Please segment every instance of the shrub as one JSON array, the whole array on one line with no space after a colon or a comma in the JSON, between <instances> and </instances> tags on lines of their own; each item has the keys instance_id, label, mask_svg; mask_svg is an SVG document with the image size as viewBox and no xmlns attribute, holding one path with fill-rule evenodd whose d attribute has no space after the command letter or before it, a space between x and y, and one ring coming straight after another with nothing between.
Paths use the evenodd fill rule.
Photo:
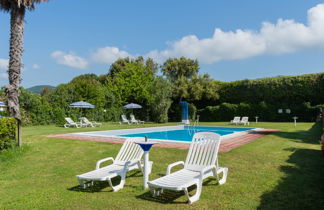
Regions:
<instances>
[{"instance_id":1,"label":"shrub","mask_svg":"<svg viewBox=\"0 0 324 210\"><path fill-rule=\"evenodd\" d=\"M154 80L153 85L151 90L152 98L150 106L151 104L151 112L152 120L155 122L159 123L163 123L168 122L168 112L171 105L171 99L170 101L171 91L171 87L169 82L163 78L162 77L158 77Z\"/></svg>"},{"instance_id":2,"label":"shrub","mask_svg":"<svg viewBox=\"0 0 324 210\"><path fill-rule=\"evenodd\" d=\"M190 121L194 121L196 118L197 113L197 109L195 105L191 103L189 103L188 106L188 113L189 111L188 115L190 116L188 116Z\"/></svg>"},{"instance_id":3,"label":"shrub","mask_svg":"<svg viewBox=\"0 0 324 210\"><path fill-rule=\"evenodd\" d=\"M13 118L0 118L0 151L8 148L14 145L16 137L16 120Z\"/></svg>"},{"instance_id":4,"label":"shrub","mask_svg":"<svg viewBox=\"0 0 324 210\"><path fill-rule=\"evenodd\" d=\"M207 106L206 108L198 110L197 114L200 115L200 121L205 121L209 122L214 121L218 121L218 120L219 106Z\"/></svg>"}]
</instances>

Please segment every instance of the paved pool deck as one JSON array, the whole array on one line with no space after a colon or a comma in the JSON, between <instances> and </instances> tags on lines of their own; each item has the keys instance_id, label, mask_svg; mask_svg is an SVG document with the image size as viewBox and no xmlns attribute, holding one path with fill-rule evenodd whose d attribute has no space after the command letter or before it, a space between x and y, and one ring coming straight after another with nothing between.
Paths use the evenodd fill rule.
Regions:
<instances>
[{"instance_id":1,"label":"paved pool deck","mask_svg":"<svg viewBox=\"0 0 324 210\"><path fill-rule=\"evenodd\" d=\"M246 132L241 135L225 138L222 141L219 150L219 152L227 152L231 150L256 140L266 135L279 131L280 130L272 129L257 129L259 130L254 130L247 132ZM67 134L58 134L40 135L40 136L52 138L58 138L75 140L90 141L102 142L113 143L123 143L125 140L125 138L109 137L102 137L86 136L82 136L71 133ZM190 145L190 144L186 143L170 142L166 142L160 141L159 144L155 145L155 147L168 148L188 149Z\"/></svg>"}]
</instances>

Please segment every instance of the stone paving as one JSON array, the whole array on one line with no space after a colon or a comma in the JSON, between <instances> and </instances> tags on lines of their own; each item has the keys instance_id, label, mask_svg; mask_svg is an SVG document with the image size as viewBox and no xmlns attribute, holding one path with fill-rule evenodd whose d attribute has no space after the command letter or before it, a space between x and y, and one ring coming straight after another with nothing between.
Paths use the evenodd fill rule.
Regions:
<instances>
[{"instance_id":1,"label":"stone paving","mask_svg":"<svg viewBox=\"0 0 324 210\"><path fill-rule=\"evenodd\" d=\"M279 131L275 129L257 129L259 130L254 130L250 132L243 133L242 135L235 136L227 138L224 138L221 143L219 150L219 152L227 152L231 150L258 139L264 136ZM126 138L104 137L83 136L72 134L74 133L69 133L71 134L57 134L41 135L41 136L53 138L57 138L77 140L90 141L102 142L115 143L123 143L125 139ZM168 148L172 148L185 149L189 148L190 144L186 143L161 142L160 140L159 144L155 145L155 147Z\"/></svg>"}]
</instances>

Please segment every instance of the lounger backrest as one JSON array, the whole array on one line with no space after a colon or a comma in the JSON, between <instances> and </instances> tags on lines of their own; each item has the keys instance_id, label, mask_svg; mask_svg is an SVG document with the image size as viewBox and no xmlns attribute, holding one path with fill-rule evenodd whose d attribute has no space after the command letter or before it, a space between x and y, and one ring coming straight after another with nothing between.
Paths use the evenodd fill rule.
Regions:
<instances>
[{"instance_id":1,"label":"lounger backrest","mask_svg":"<svg viewBox=\"0 0 324 210\"><path fill-rule=\"evenodd\" d=\"M248 117L242 117L241 123L242 122L248 122Z\"/></svg>"},{"instance_id":2,"label":"lounger backrest","mask_svg":"<svg viewBox=\"0 0 324 210\"><path fill-rule=\"evenodd\" d=\"M121 117L124 122L128 122L128 120L125 115L121 115Z\"/></svg>"},{"instance_id":3,"label":"lounger backrest","mask_svg":"<svg viewBox=\"0 0 324 210\"><path fill-rule=\"evenodd\" d=\"M65 118L66 121L70 124L75 124L75 122L70 118Z\"/></svg>"},{"instance_id":4,"label":"lounger backrest","mask_svg":"<svg viewBox=\"0 0 324 210\"><path fill-rule=\"evenodd\" d=\"M240 117L234 117L233 122L240 122Z\"/></svg>"},{"instance_id":5,"label":"lounger backrest","mask_svg":"<svg viewBox=\"0 0 324 210\"><path fill-rule=\"evenodd\" d=\"M86 123L92 123L85 117L80 118Z\"/></svg>"},{"instance_id":6,"label":"lounger backrest","mask_svg":"<svg viewBox=\"0 0 324 210\"><path fill-rule=\"evenodd\" d=\"M126 164L124 163L131 160L140 160L144 152L143 151L140 147L140 146L134 143L136 141L144 141L144 138L142 137L135 137L133 138L128 138L123 144L123 145L115 159L114 164L118 164L122 165Z\"/></svg>"},{"instance_id":7,"label":"lounger backrest","mask_svg":"<svg viewBox=\"0 0 324 210\"><path fill-rule=\"evenodd\" d=\"M199 171L203 168L207 166L214 165L218 166L217 159L218 155L218 151L221 139L219 134L214 133L210 132L199 132L201 133L196 133L193 137L186 160L185 165L185 169L187 169L195 171Z\"/></svg>"},{"instance_id":8,"label":"lounger backrest","mask_svg":"<svg viewBox=\"0 0 324 210\"><path fill-rule=\"evenodd\" d=\"M131 120L132 121L136 121L135 117L132 113L130 116Z\"/></svg>"}]
</instances>

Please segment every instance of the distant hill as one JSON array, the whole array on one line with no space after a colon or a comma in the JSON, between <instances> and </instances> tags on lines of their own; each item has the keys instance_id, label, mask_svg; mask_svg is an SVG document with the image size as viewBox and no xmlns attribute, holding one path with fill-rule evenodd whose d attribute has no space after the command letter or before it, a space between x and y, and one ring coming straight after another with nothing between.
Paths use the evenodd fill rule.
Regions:
<instances>
[{"instance_id":1,"label":"distant hill","mask_svg":"<svg viewBox=\"0 0 324 210\"><path fill-rule=\"evenodd\" d=\"M26 89L34 93L39 94L40 94L42 89L45 88L49 88L51 90L55 88L54 86L46 85L37 85L39 86L34 86Z\"/></svg>"}]
</instances>

